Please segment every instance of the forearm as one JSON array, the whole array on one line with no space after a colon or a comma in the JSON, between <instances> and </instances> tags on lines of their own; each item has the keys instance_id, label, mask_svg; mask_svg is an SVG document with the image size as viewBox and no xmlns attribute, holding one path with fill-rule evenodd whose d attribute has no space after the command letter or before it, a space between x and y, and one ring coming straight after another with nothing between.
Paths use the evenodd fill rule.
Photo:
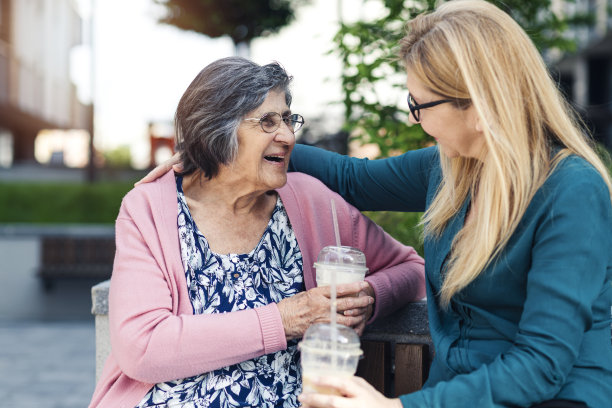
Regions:
<instances>
[{"instance_id":1,"label":"forearm","mask_svg":"<svg viewBox=\"0 0 612 408\"><path fill-rule=\"evenodd\" d=\"M177 316L167 313L151 313L127 319L112 320L110 329L113 354L122 370L131 377L146 383L157 383L204 373L286 348L286 343L281 333L276 333L276 347L271 347L269 339L266 350L265 338L272 335L262 333L263 324L260 314L273 313L263 308L272 309L274 305L261 308L223 314L203 315L183 315Z\"/></svg>"},{"instance_id":2,"label":"forearm","mask_svg":"<svg viewBox=\"0 0 612 408\"><path fill-rule=\"evenodd\" d=\"M319 179L331 189L339 194L347 201L361 210L414 211L419 212L424 210L428 173L435 152L430 150L413 151L400 156L383 159L373 160L353 158L310 146L296 145L293 151L289 168L292 171L300 171Z\"/></svg>"}]
</instances>

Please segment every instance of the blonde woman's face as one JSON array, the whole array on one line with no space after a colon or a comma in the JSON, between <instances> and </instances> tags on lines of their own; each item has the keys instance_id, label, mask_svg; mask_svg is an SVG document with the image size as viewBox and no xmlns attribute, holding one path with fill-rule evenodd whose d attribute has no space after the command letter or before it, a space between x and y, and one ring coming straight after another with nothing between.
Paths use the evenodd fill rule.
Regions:
<instances>
[{"instance_id":1,"label":"blonde woman's face","mask_svg":"<svg viewBox=\"0 0 612 408\"><path fill-rule=\"evenodd\" d=\"M425 132L436 140L440 150L443 154L450 158L461 156L478 158L482 155L484 144L484 139L475 110L473 105L466 109L459 109L451 102L438 105L420 110L420 121L417 122L412 114L408 117L413 124L419 123ZM406 82L408 90L416 103L420 105L440 100L445 98L426 88L408 69Z\"/></svg>"}]
</instances>

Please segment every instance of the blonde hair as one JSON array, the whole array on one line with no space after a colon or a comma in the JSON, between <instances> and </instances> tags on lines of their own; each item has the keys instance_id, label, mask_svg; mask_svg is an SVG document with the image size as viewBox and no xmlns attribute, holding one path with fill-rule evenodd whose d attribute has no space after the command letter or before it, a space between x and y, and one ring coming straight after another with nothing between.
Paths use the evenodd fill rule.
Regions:
<instances>
[{"instance_id":1,"label":"blonde hair","mask_svg":"<svg viewBox=\"0 0 612 408\"><path fill-rule=\"evenodd\" d=\"M450 159L441 154L442 181L432 203L423 216L424 231L427 236L439 236L469 196L475 199L471 219L454 238L440 295L440 304L447 308L452 297L473 281L500 253L515 230L535 193L562 159L571 154L578 155L592 164L606 182L612 198L612 186L608 171L588 141L577 116L559 92L535 46L515 21L491 3L479 0L455 0L444 3L431 13L417 16L407 24L408 33L401 41L400 56L411 73L429 89L445 98L455 99L458 110L472 105L483 127L485 152L480 159L460 157ZM553 156L553 146L561 146L560 150Z\"/></svg>"}]
</instances>

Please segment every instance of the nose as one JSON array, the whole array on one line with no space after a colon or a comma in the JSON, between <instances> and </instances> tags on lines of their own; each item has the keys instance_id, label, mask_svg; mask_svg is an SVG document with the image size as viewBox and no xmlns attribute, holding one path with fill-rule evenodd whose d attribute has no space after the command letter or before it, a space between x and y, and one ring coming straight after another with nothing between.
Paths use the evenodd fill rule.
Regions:
<instances>
[{"instance_id":1,"label":"nose","mask_svg":"<svg viewBox=\"0 0 612 408\"><path fill-rule=\"evenodd\" d=\"M274 139L275 141L290 145L295 143L295 135L292 128L282 120L279 127L275 133Z\"/></svg>"}]
</instances>

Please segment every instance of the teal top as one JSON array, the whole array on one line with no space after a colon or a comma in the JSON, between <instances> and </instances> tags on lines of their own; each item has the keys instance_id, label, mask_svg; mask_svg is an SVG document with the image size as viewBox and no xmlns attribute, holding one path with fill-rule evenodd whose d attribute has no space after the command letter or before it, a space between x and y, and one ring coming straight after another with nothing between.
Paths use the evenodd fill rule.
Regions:
<instances>
[{"instance_id":1,"label":"teal top","mask_svg":"<svg viewBox=\"0 0 612 408\"><path fill-rule=\"evenodd\" d=\"M439 238L426 238L424 243L429 323L435 354L427 381L422 390L399 397L405 407L483 407L530 406L541 401L555 398L581 401L594 408L612 407L612 348L611 344L612 264L612 208L608 187L591 165L581 158L570 156L562 161L534 196L519 225L500 255L467 287L454 297L448 310L440 310L436 296L441 286L441 274L454 237L463 226L469 199L463 205ZM377 160L357 159L298 144L292 154L290 170L305 172L318 178L361 210L424 211L432 201L441 179L438 147L412 151L396 157Z\"/></svg>"}]
</instances>

